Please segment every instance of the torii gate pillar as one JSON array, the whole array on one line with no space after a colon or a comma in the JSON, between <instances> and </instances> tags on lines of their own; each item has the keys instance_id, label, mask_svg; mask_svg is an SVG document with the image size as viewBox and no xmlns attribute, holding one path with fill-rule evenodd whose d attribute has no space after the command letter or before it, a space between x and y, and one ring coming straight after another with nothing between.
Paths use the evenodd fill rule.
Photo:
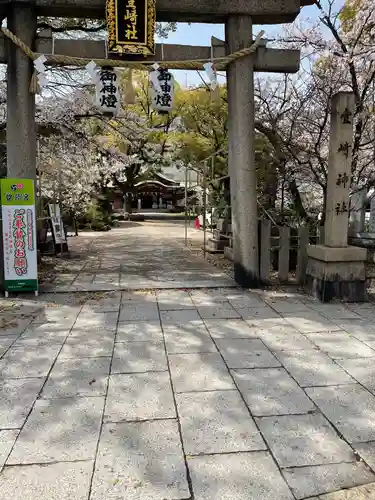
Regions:
<instances>
[{"instance_id":1,"label":"torii gate pillar","mask_svg":"<svg viewBox=\"0 0 375 500\"><path fill-rule=\"evenodd\" d=\"M233 255L235 279L238 284L248 288L259 286L258 226L257 207L257 184L255 164L254 145L254 63L255 54L234 60L227 68L228 112L228 132L229 152L228 159L230 180L233 244ZM229 53L233 53L241 49L251 46L253 41L252 32L252 21L250 16L230 16L226 23L226 40Z\"/></svg>"},{"instance_id":2,"label":"torii gate pillar","mask_svg":"<svg viewBox=\"0 0 375 500\"><path fill-rule=\"evenodd\" d=\"M35 95L29 91L29 87L33 69L33 64L30 58L23 53L18 47L9 40L7 40L7 122L7 177L31 178L36 179L36 141L35 118ZM19 3L10 3L7 18L7 27L29 47L33 49L36 36L37 17L35 6L30 2L23 2Z\"/></svg>"}]
</instances>

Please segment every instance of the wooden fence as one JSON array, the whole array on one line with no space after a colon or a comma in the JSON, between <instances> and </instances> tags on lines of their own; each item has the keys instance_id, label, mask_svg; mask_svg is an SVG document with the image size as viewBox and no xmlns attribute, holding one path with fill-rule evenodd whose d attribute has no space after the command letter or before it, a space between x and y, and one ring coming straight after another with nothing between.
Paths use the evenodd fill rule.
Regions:
<instances>
[{"instance_id":1,"label":"wooden fence","mask_svg":"<svg viewBox=\"0 0 375 500\"><path fill-rule=\"evenodd\" d=\"M300 284L303 284L305 280L307 264L307 248L309 244L324 244L324 227L319 227L317 231L309 232L308 228L304 226L291 230L291 228L286 226L276 226L268 219L260 220L260 239L259 243L260 267L260 276L262 281L267 283L275 280L285 283L291 280ZM230 258L232 253L231 248L232 237L227 235L229 247L225 249L225 255Z\"/></svg>"}]
</instances>

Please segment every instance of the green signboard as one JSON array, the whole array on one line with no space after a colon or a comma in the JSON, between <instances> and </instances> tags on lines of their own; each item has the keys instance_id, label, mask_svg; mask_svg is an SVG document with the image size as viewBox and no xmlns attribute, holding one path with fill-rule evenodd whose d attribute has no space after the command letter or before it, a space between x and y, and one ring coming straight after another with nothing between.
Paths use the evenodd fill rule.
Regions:
<instances>
[{"instance_id":1,"label":"green signboard","mask_svg":"<svg viewBox=\"0 0 375 500\"><path fill-rule=\"evenodd\" d=\"M38 291L37 268L37 248L36 233L35 200L34 181L30 179L11 179L8 178L0 180L1 203L2 211L2 221L4 264L4 280L6 293L10 291Z\"/></svg>"}]
</instances>

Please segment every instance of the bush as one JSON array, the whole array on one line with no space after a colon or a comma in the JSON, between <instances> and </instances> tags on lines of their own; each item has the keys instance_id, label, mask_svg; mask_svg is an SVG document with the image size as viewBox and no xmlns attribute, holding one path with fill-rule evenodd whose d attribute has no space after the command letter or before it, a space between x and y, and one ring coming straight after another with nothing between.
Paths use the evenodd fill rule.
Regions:
<instances>
[{"instance_id":1,"label":"bush","mask_svg":"<svg viewBox=\"0 0 375 500\"><path fill-rule=\"evenodd\" d=\"M79 223L80 227L90 229L96 231L107 231L111 229L111 224L112 222L111 217L103 213L99 204L95 202L89 203L89 205L85 214L79 219Z\"/></svg>"},{"instance_id":2,"label":"bush","mask_svg":"<svg viewBox=\"0 0 375 500\"><path fill-rule=\"evenodd\" d=\"M91 224L90 228L94 231L107 231L111 229L111 226L100 221L93 221Z\"/></svg>"}]
</instances>

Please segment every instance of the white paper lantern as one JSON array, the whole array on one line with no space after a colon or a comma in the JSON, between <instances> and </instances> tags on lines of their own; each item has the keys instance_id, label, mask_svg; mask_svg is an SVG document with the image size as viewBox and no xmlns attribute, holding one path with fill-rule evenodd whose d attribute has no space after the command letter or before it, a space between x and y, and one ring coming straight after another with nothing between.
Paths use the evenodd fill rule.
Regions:
<instances>
[{"instance_id":1,"label":"white paper lantern","mask_svg":"<svg viewBox=\"0 0 375 500\"><path fill-rule=\"evenodd\" d=\"M96 107L105 115L116 116L120 108L120 97L118 76L113 68L108 67L104 67L99 70L96 85Z\"/></svg>"},{"instance_id":2,"label":"white paper lantern","mask_svg":"<svg viewBox=\"0 0 375 500\"><path fill-rule=\"evenodd\" d=\"M162 68L158 68L150 72L149 80L151 103L151 107L160 113L168 113L173 109L174 95L174 76L166 69Z\"/></svg>"}]
</instances>

